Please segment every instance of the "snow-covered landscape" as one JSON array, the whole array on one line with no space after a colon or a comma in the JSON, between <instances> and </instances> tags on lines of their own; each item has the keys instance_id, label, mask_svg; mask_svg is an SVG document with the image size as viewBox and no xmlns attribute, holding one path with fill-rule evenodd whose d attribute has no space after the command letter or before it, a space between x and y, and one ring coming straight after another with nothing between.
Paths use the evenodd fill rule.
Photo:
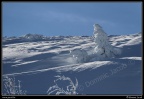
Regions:
<instances>
[{"instance_id":1,"label":"snow-covered landscape","mask_svg":"<svg viewBox=\"0 0 144 99\"><path fill-rule=\"evenodd\" d=\"M72 94L74 95L127 95L125 94L134 95L138 95L142 94L142 32L138 33L126 35L110 35L106 34L100 25L96 24L94 26L94 32L89 36L45 36L37 34L28 34L18 37L2 37L2 71L3 83L2 94L15 94L38 95ZM11 91L10 85L11 85L11 81L14 86L19 85L19 91L15 91L15 86Z\"/></svg>"}]
</instances>

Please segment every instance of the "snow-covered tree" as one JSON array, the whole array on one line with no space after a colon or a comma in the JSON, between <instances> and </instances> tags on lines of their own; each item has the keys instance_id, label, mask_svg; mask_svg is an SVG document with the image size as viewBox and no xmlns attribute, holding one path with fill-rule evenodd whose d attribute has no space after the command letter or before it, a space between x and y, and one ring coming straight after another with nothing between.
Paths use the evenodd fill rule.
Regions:
<instances>
[{"instance_id":1,"label":"snow-covered tree","mask_svg":"<svg viewBox=\"0 0 144 99\"><path fill-rule=\"evenodd\" d=\"M93 32L94 36L94 40L96 44L95 48L94 49L94 55L95 53L98 57L103 58L108 57L112 57L118 54L120 54L120 50L119 49L114 47L109 43L107 34L106 34L102 28L99 24L94 24L94 34Z\"/></svg>"},{"instance_id":2,"label":"snow-covered tree","mask_svg":"<svg viewBox=\"0 0 144 99\"><path fill-rule=\"evenodd\" d=\"M109 43L108 37L107 35L99 24L94 24L94 40L96 45L94 49L90 50L89 54L83 49L75 49L71 51L70 52L71 57L72 55L73 61L77 61L75 62L79 63L96 60L104 60L102 59L106 58L115 57L113 56L117 55L121 53L121 50L120 49L113 46Z\"/></svg>"}]
</instances>

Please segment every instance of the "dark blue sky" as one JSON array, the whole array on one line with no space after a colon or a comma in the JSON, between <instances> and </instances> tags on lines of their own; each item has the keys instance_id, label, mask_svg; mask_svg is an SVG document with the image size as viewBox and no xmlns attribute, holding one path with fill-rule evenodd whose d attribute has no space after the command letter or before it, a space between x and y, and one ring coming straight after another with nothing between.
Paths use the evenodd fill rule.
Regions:
<instances>
[{"instance_id":1,"label":"dark blue sky","mask_svg":"<svg viewBox=\"0 0 144 99\"><path fill-rule=\"evenodd\" d=\"M93 33L93 24L95 23L100 24L108 35L112 35L131 34L143 31L142 30L142 3L140 2L3 2L2 5L2 30L3 36L20 36L29 33L44 34L42 35L49 36L67 35L78 36L87 35L91 36Z\"/></svg>"}]
</instances>

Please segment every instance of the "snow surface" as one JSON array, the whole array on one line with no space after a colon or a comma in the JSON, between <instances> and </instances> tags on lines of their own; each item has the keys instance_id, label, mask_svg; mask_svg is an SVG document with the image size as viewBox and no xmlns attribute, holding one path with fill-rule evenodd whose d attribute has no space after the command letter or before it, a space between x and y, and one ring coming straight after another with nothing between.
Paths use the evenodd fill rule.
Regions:
<instances>
[{"instance_id":1,"label":"snow surface","mask_svg":"<svg viewBox=\"0 0 144 99\"><path fill-rule=\"evenodd\" d=\"M135 33L137 34L108 36L111 45L118 48L122 49L122 54L113 58L107 58L103 60L99 61L92 60L81 63L76 62L71 55L70 51L77 49L81 49L86 51L88 55L91 54L92 49L95 47L95 43L93 37L85 36L63 36L47 37L40 35L30 35L30 34L20 37L3 38L2 52L2 71L3 77L6 76L12 77L14 76L16 80L21 80L22 89L26 90L28 95L46 95L49 88L54 85L55 76L59 75L62 76L69 77L74 82L76 78L78 82L78 87L75 92L79 94L96 95L114 95L119 94L117 95L127 94L131 95L133 94L138 95L142 94L142 45L141 33ZM4 87L3 85L2 93L5 93Z\"/></svg>"}]
</instances>

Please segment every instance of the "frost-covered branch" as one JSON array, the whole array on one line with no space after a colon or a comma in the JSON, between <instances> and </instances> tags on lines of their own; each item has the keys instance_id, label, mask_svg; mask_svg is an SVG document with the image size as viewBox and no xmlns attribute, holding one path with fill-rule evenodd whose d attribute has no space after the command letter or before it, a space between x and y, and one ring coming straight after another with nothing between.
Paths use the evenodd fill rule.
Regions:
<instances>
[{"instance_id":1,"label":"frost-covered branch","mask_svg":"<svg viewBox=\"0 0 144 99\"><path fill-rule=\"evenodd\" d=\"M21 83L20 85L21 81L19 80L18 79L18 84L16 84L15 77L11 77L11 78L7 76L4 76L3 79L4 89L5 93L3 94L8 95L22 95L26 94L26 91L21 89Z\"/></svg>"},{"instance_id":2,"label":"frost-covered branch","mask_svg":"<svg viewBox=\"0 0 144 99\"><path fill-rule=\"evenodd\" d=\"M49 94L47 95L54 94L59 95L60 94L64 94L68 95L69 93L69 95L73 94L77 94L76 90L78 86L78 81L76 78L76 84L74 84L72 80L68 77L62 76L54 76L58 78L55 80L54 81L55 85L50 87L47 92ZM62 84L64 83L62 82L67 82L68 80L68 84L61 86L59 85Z\"/></svg>"}]
</instances>

